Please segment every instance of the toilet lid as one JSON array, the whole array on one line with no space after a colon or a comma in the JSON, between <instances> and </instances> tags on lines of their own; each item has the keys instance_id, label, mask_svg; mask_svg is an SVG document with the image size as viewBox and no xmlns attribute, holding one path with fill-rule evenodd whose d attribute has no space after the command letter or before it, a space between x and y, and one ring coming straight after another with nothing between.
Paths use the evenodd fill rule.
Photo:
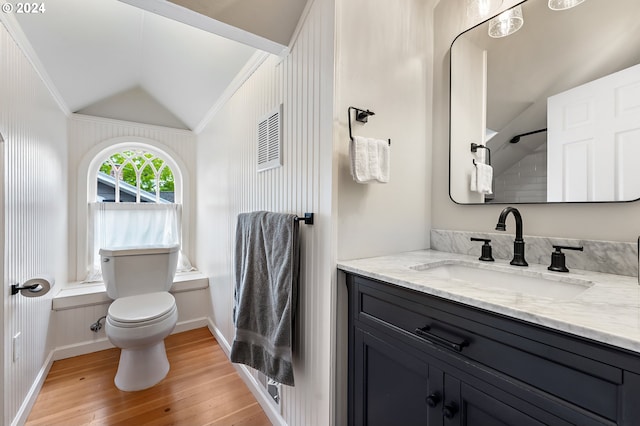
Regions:
<instances>
[{"instance_id":1,"label":"toilet lid","mask_svg":"<svg viewBox=\"0 0 640 426\"><path fill-rule=\"evenodd\" d=\"M110 306L108 310L108 315L113 319L119 322L128 323L132 323L148 321L162 316L171 310L175 305L175 298L169 292L156 292L152 293L124 297L116 299Z\"/></svg>"}]
</instances>

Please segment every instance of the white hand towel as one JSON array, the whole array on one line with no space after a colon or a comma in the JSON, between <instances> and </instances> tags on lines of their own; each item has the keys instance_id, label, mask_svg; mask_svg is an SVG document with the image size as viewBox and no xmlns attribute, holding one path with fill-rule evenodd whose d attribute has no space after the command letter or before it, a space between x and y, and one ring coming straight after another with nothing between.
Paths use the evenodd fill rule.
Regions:
<instances>
[{"instance_id":1,"label":"white hand towel","mask_svg":"<svg viewBox=\"0 0 640 426\"><path fill-rule=\"evenodd\" d=\"M369 147L369 139L364 137L356 136L350 144L351 169L351 173L354 180L359 183L367 183L375 178L372 175L370 168L371 163L370 158L371 157Z\"/></svg>"},{"instance_id":2,"label":"white hand towel","mask_svg":"<svg viewBox=\"0 0 640 426\"><path fill-rule=\"evenodd\" d=\"M381 183L385 183L389 182L390 176L390 167L391 163L390 158L390 144L385 140L376 140L377 147L378 151L378 172L376 176L376 180Z\"/></svg>"},{"instance_id":3,"label":"white hand towel","mask_svg":"<svg viewBox=\"0 0 640 426\"><path fill-rule=\"evenodd\" d=\"M492 166L481 163L475 163L475 169L472 173L470 186L470 190L476 192L483 194L492 194L492 190L493 170Z\"/></svg>"},{"instance_id":4,"label":"white hand towel","mask_svg":"<svg viewBox=\"0 0 640 426\"><path fill-rule=\"evenodd\" d=\"M373 181L384 183L389 182L390 166L390 152L388 143L385 141L356 136L350 144L350 164L351 174L354 180L359 183L369 183Z\"/></svg>"}]
</instances>

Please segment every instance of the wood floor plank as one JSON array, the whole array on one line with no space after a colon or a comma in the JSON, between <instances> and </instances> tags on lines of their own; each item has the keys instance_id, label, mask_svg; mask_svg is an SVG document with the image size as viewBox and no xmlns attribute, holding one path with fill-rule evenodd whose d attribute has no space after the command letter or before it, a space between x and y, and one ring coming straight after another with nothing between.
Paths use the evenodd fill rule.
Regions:
<instances>
[{"instance_id":1,"label":"wood floor plank","mask_svg":"<svg viewBox=\"0 0 640 426\"><path fill-rule=\"evenodd\" d=\"M236 426L269 426L270 422L264 418L264 414L262 409L257 402L254 405L247 406L240 410L218 419L210 424L212 426L227 426L231 425Z\"/></svg>"},{"instance_id":2,"label":"wood floor plank","mask_svg":"<svg viewBox=\"0 0 640 426\"><path fill-rule=\"evenodd\" d=\"M184 425L188 426L209 425L265 426L271 424L264 412L235 370L207 328L202 328L170 336L166 339L165 344L171 367L169 373L165 379L152 388L135 392L124 392L117 389L113 382L119 360L120 349L112 349L54 362L52 367L26 423L27 426L123 425Z\"/></svg>"}]
</instances>

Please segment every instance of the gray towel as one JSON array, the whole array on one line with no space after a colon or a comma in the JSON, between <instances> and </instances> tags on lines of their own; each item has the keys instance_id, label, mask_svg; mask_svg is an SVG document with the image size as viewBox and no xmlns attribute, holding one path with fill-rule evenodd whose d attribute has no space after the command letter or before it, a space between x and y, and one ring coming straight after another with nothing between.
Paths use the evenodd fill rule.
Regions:
<instances>
[{"instance_id":1,"label":"gray towel","mask_svg":"<svg viewBox=\"0 0 640 426\"><path fill-rule=\"evenodd\" d=\"M299 266L298 223L295 215L260 211L238 215L236 234L234 311L235 337L232 345L230 357L232 362L245 364L260 371L277 382L292 386L294 382L292 363L293 322L297 300L298 272Z\"/></svg>"}]
</instances>

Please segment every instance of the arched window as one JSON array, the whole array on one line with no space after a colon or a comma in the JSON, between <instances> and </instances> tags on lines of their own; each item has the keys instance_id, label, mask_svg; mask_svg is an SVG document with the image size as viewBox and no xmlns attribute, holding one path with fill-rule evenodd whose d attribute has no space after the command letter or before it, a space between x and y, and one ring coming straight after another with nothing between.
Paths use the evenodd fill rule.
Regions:
<instances>
[{"instance_id":1,"label":"arched window","mask_svg":"<svg viewBox=\"0 0 640 426\"><path fill-rule=\"evenodd\" d=\"M174 174L171 168L163 158L157 154L149 152L140 148L123 150L112 154L101 163L97 176L97 202L137 202L174 203L175 183Z\"/></svg>"},{"instance_id":2,"label":"arched window","mask_svg":"<svg viewBox=\"0 0 640 426\"><path fill-rule=\"evenodd\" d=\"M182 214L181 173L176 163L167 155L151 147L140 144L131 144L100 152L91 163L89 174L89 212L88 229L89 271L86 281L98 281L102 279L99 252L100 248L117 248L182 244ZM184 271L193 269L187 258L181 253L177 271Z\"/></svg>"}]
</instances>

